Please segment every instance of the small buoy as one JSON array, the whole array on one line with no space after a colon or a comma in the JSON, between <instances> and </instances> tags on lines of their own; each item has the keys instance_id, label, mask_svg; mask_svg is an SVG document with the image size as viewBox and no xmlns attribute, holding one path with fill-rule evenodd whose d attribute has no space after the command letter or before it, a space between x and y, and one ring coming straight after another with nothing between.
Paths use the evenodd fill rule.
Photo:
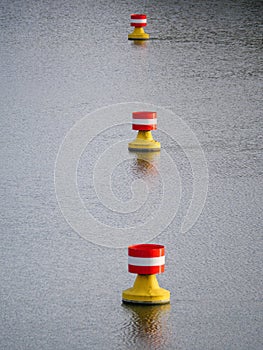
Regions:
<instances>
[{"instance_id":1,"label":"small buoy","mask_svg":"<svg viewBox=\"0 0 263 350\"><path fill-rule=\"evenodd\" d=\"M133 287L123 291L122 296L123 303L155 304L165 304L170 302L170 291L160 288L155 274L163 273L165 266L165 249L163 245L153 244L139 244L139 245L128 246L128 272L137 274Z\"/></svg>"},{"instance_id":2,"label":"small buoy","mask_svg":"<svg viewBox=\"0 0 263 350\"><path fill-rule=\"evenodd\" d=\"M144 14L132 14L131 16L130 25L134 27L134 31L130 34L128 35L128 39L131 40L146 40L150 38L149 34L145 33L143 27L145 27L147 24L147 16Z\"/></svg>"},{"instance_id":3,"label":"small buoy","mask_svg":"<svg viewBox=\"0 0 263 350\"><path fill-rule=\"evenodd\" d=\"M161 146L160 143L154 140L151 133L151 130L157 130L157 113L148 111L142 111L138 112L132 112L132 130L138 130L138 133L136 139L128 144L128 149L131 151L160 151Z\"/></svg>"}]
</instances>

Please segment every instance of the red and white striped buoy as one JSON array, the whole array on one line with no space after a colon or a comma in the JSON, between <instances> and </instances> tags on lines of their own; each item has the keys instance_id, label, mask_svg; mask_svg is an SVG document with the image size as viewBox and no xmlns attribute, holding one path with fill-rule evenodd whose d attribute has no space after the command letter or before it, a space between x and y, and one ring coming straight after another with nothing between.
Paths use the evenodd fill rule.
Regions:
<instances>
[{"instance_id":1,"label":"red and white striped buoy","mask_svg":"<svg viewBox=\"0 0 263 350\"><path fill-rule=\"evenodd\" d=\"M147 131L156 130L157 128L157 112L141 111L139 112L133 112L132 115L132 129L135 130Z\"/></svg>"},{"instance_id":2,"label":"red and white striped buoy","mask_svg":"<svg viewBox=\"0 0 263 350\"><path fill-rule=\"evenodd\" d=\"M147 16L144 14L133 14L131 15L130 24L133 28L134 26L134 29L132 33L128 35L128 39L131 40L148 40L150 36L146 33L144 31L144 27L147 26Z\"/></svg>"},{"instance_id":3,"label":"red and white striped buoy","mask_svg":"<svg viewBox=\"0 0 263 350\"><path fill-rule=\"evenodd\" d=\"M145 27L147 24L147 16L144 14L132 14L131 16L130 25L134 27L140 28L141 27Z\"/></svg>"},{"instance_id":4,"label":"red and white striped buoy","mask_svg":"<svg viewBox=\"0 0 263 350\"><path fill-rule=\"evenodd\" d=\"M164 272L165 264L165 249L163 245L155 244L140 244L136 245L128 246L128 272L137 274L133 287L123 291L122 296L123 302L131 303L150 304L162 304L170 302L170 293L169 291L159 287L156 275Z\"/></svg>"},{"instance_id":5,"label":"red and white striped buoy","mask_svg":"<svg viewBox=\"0 0 263 350\"><path fill-rule=\"evenodd\" d=\"M154 140L151 133L151 130L157 130L157 113L148 111L138 111L132 113L132 129L139 131L135 140L129 143L128 148L131 151L160 151L161 146L160 143Z\"/></svg>"},{"instance_id":6,"label":"red and white striped buoy","mask_svg":"<svg viewBox=\"0 0 263 350\"><path fill-rule=\"evenodd\" d=\"M155 274L159 274L164 272L165 264L165 249L163 245L153 244L138 244L140 245L135 245L128 247L128 272L133 273L147 275Z\"/></svg>"}]
</instances>

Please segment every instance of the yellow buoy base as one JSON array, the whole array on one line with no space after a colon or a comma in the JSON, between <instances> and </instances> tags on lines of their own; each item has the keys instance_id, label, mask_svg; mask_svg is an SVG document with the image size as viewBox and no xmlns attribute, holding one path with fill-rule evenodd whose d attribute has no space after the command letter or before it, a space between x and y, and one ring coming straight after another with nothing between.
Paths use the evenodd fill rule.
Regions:
<instances>
[{"instance_id":1,"label":"yellow buoy base","mask_svg":"<svg viewBox=\"0 0 263 350\"><path fill-rule=\"evenodd\" d=\"M160 151L161 147L161 146L160 142L155 141L152 136L151 131L139 131L137 135L136 139L128 144L128 149L131 151Z\"/></svg>"},{"instance_id":2,"label":"yellow buoy base","mask_svg":"<svg viewBox=\"0 0 263 350\"><path fill-rule=\"evenodd\" d=\"M146 40L150 38L150 35L144 32L144 31L143 27L135 27L133 32L132 33L128 35L128 39L131 40Z\"/></svg>"},{"instance_id":3,"label":"yellow buoy base","mask_svg":"<svg viewBox=\"0 0 263 350\"><path fill-rule=\"evenodd\" d=\"M122 292L122 298L123 302L127 303L152 304L165 304L170 302L170 291L160 288L157 280L156 275L137 275L136 279L134 283L133 287L126 290Z\"/></svg>"}]
</instances>

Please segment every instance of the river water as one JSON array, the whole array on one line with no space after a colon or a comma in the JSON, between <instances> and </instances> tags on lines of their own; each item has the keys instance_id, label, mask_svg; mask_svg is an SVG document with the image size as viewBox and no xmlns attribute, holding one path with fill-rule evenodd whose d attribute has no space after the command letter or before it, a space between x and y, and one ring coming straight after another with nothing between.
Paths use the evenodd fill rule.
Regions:
<instances>
[{"instance_id":1,"label":"river water","mask_svg":"<svg viewBox=\"0 0 263 350\"><path fill-rule=\"evenodd\" d=\"M26 349L229 349L262 349L262 98L262 24L263 6L261 1L203 1L199 0L159 1L64 1L0 0L0 121L1 196L0 295L0 349ZM127 273L127 245L146 241L166 245L166 271L157 277L161 286L171 291L171 304L162 306L122 305L121 292L133 285L135 275ZM132 111L144 109L158 111L158 129L153 135L163 146L159 155L128 153L127 143L136 137L130 123ZM147 31L153 39L140 45L128 40L130 13L145 12L148 18Z\"/></svg>"}]
</instances>

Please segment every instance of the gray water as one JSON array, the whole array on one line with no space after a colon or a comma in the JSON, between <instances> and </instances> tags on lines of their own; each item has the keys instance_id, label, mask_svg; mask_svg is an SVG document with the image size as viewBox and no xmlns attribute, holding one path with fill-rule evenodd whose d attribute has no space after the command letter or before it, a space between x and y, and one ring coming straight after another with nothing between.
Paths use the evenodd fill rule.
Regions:
<instances>
[{"instance_id":1,"label":"gray water","mask_svg":"<svg viewBox=\"0 0 263 350\"><path fill-rule=\"evenodd\" d=\"M0 69L1 167L0 330L0 349L7 349L239 349L262 349L262 113L262 24L263 6L261 1L145 1L138 4L133 1L26 1L0 0ZM101 235L94 222L109 231L119 226L121 239L128 225L137 227L144 242L145 232L139 229L148 216L154 216L163 194L159 171L168 168L168 163L161 164L167 151L180 173L182 188L180 205L173 220L149 240L166 246L166 272L158 277L160 285L171 291L171 304L158 307L126 306L121 303L121 291L132 286L135 276L127 273L127 248L108 244L96 244ZM131 140L136 136L129 124L133 105L129 102L157 105L161 128L153 134L162 144L162 150L155 160L145 161L135 154L116 165L112 175L112 191L122 201L131 199L131 181L140 179L148 184L149 196L140 217L108 210L97 197L93 187L92 170L98 158L108 146L125 139ZM86 239L65 220L58 204L54 176L57 154L66 134L84 117L98 133L80 157L78 171L79 192L86 207L96 219L88 229L92 239ZM206 159L209 181L206 201L199 217L187 232L181 233L181 226L191 200L193 180L191 164L174 136L181 134L162 114L162 108L171 112L186 123L198 139ZM153 40L139 46L128 40L130 13L145 12L148 17L147 31ZM105 114L97 109L121 104L124 110L123 124L102 130L97 126L106 123ZM145 194L140 186L138 201ZM156 217L161 221L165 209ZM161 129L169 128L169 136ZM111 154L105 164L110 165Z\"/></svg>"}]
</instances>

